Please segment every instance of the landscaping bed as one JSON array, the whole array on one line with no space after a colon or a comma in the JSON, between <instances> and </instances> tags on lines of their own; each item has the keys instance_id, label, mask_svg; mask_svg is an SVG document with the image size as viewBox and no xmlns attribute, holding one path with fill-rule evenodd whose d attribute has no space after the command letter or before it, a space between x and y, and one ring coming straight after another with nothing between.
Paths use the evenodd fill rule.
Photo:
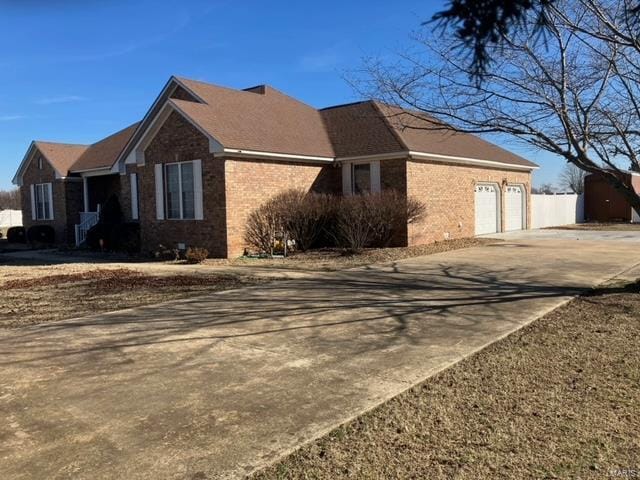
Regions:
<instances>
[{"instance_id":1,"label":"landscaping bed","mask_svg":"<svg viewBox=\"0 0 640 480\"><path fill-rule=\"evenodd\" d=\"M6 267L0 276L0 328L12 328L89 315L104 312L173 300L256 284L265 281L254 277L216 274L182 275L151 275L124 268L99 268L87 269L77 265L48 267ZM22 269L20 275L16 269Z\"/></svg>"},{"instance_id":2,"label":"landscaping bed","mask_svg":"<svg viewBox=\"0 0 640 480\"><path fill-rule=\"evenodd\" d=\"M535 322L301 449L269 468L254 475L252 479L421 478L438 479L519 478L605 478L626 476L624 472L638 472L640 468L640 354L636 341L640 336L640 285L633 284L596 290L557 309Z\"/></svg>"},{"instance_id":3,"label":"landscaping bed","mask_svg":"<svg viewBox=\"0 0 640 480\"><path fill-rule=\"evenodd\" d=\"M239 266L245 265L263 267L278 267L290 269L296 269L326 271L332 271L379 263L386 263L404 259L449 251L464 248L486 245L501 241L495 239L473 238L458 239L442 241L429 244L407 247L385 248L376 248L364 249L354 254L347 254L343 249L329 248L296 253L285 258L254 258L242 257L224 262ZM217 260L207 260L205 264L214 265L221 262Z\"/></svg>"}]
</instances>

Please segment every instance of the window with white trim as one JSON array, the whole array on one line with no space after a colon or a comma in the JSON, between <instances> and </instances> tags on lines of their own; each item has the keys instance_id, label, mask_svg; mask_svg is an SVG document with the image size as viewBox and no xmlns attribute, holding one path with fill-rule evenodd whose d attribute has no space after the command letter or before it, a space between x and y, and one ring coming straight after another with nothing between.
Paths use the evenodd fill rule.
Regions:
<instances>
[{"instance_id":1,"label":"window with white trim","mask_svg":"<svg viewBox=\"0 0 640 480\"><path fill-rule=\"evenodd\" d=\"M166 218L171 219L195 219L195 199L194 170L192 161L186 162L164 164Z\"/></svg>"},{"instance_id":2,"label":"window with white trim","mask_svg":"<svg viewBox=\"0 0 640 480\"><path fill-rule=\"evenodd\" d=\"M352 193L357 194L366 194L371 193L372 180L371 175L371 163L358 163L356 164L352 164Z\"/></svg>"},{"instance_id":3,"label":"window with white trim","mask_svg":"<svg viewBox=\"0 0 640 480\"><path fill-rule=\"evenodd\" d=\"M52 199L51 183L45 183L43 184L38 184L34 185L36 216L36 220L53 220L53 207L51 203Z\"/></svg>"},{"instance_id":4,"label":"window with white trim","mask_svg":"<svg viewBox=\"0 0 640 480\"><path fill-rule=\"evenodd\" d=\"M381 192L381 166L380 161L375 160L370 162L363 162L343 163L342 168L342 186L344 195L357 195L376 194Z\"/></svg>"}]
</instances>

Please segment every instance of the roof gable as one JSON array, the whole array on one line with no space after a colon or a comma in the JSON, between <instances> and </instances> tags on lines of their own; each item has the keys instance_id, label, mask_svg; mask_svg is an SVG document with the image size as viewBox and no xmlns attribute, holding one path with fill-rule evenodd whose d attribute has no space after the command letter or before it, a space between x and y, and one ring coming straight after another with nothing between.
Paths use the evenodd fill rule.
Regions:
<instances>
[{"instance_id":1,"label":"roof gable","mask_svg":"<svg viewBox=\"0 0 640 480\"><path fill-rule=\"evenodd\" d=\"M89 147L87 145L69 144L39 141L35 141L34 145L43 156L52 166L61 177L66 177L71 167Z\"/></svg>"},{"instance_id":2,"label":"roof gable","mask_svg":"<svg viewBox=\"0 0 640 480\"><path fill-rule=\"evenodd\" d=\"M136 123L91 145L71 144L58 143L54 142L36 141L32 142L13 179L13 184L22 185L22 176L37 152L53 167L58 178L65 178L71 173L90 170L111 168L138 124Z\"/></svg>"},{"instance_id":3,"label":"roof gable","mask_svg":"<svg viewBox=\"0 0 640 480\"><path fill-rule=\"evenodd\" d=\"M334 150L321 115L318 110L267 85L262 85L244 90L236 90L181 78L182 83L206 103L200 104L178 100L171 100L179 107L180 111L187 115L226 148L232 149L325 157L334 157Z\"/></svg>"},{"instance_id":4,"label":"roof gable","mask_svg":"<svg viewBox=\"0 0 640 480\"><path fill-rule=\"evenodd\" d=\"M202 99L184 84L183 80L173 75L167 82L143 118L133 130L130 137L123 147L117 159L112 168L113 172L123 171L123 166L125 162L147 131L153 124L157 116L161 114L169 99L173 98L177 99L181 99L185 101L202 102Z\"/></svg>"},{"instance_id":5,"label":"roof gable","mask_svg":"<svg viewBox=\"0 0 640 480\"><path fill-rule=\"evenodd\" d=\"M56 173L57 178L63 178L68 176L70 168L73 164L87 149L88 145L68 144L40 141L33 141L30 145L17 170L12 182L17 185L22 185L22 176L37 152L49 163Z\"/></svg>"}]
</instances>

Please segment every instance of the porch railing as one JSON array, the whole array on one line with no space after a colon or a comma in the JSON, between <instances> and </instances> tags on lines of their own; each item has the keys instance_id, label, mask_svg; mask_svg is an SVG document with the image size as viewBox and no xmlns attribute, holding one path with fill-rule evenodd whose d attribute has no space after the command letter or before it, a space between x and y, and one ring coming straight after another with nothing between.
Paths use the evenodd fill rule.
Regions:
<instances>
[{"instance_id":1,"label":"porch railing","mask_svg":"<svg viewBox=\"0 0 640 480\"><path fill-rule=\"evenodd\" d=\"M86 237L88 230L98 223L99 217L99 212L80 212L80 223L75 225L75 232L76 246L80 246L86 241Z\"/></svg>"}]
</instances>

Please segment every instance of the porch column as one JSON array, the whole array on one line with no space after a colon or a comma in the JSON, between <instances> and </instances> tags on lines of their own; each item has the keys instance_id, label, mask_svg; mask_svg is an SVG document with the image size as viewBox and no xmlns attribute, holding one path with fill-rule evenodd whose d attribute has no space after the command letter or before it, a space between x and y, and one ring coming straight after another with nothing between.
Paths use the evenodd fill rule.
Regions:
<instances>
[{"instance_id":1,"label":"porch column","mask_svg":"<svg viewBox=\"0 0 640 480\"><path fill-rule=\"evenodd\" d=\"M84 208L84 212L89 212L89 203L88 182L88 177L84 176L82 177L83 181L83 194Z\"/></svg>"}]
</instances>

